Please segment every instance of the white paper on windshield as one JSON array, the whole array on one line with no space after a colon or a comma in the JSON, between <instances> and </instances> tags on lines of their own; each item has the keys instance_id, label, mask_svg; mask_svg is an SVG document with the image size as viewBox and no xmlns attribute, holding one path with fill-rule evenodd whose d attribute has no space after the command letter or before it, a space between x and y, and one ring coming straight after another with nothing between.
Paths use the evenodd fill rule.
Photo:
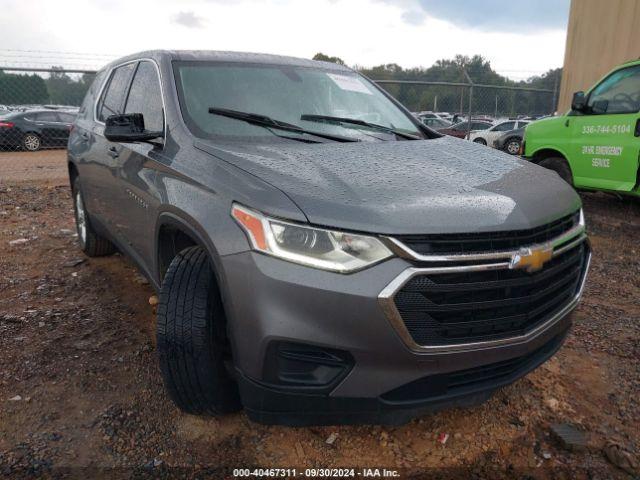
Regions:
<instances>
[{"instance_id":1,"label":"white paper on windshield","mask_svg":"<svg viewBox=\"0 0 640 480\"><path fill-rule=\"evenodd\" d=\"M361 93L365 93L371 95L372 93L368 88L358 77L327 73L328 76L335 82L337 86L343 90L352 91Z\"/></svg>"}]
</instances>

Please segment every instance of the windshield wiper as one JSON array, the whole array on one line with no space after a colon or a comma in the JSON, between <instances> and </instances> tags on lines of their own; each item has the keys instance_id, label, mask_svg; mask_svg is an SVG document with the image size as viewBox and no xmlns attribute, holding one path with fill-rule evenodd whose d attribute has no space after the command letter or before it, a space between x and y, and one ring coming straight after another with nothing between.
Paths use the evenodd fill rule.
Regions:
<instances>
[{"instance_id":1,"label":"windshield wiper","mask_svg":"<svg viewBox=\"0 0 640 480\"><path fill-rule=\"evenodd\" d=\"M391 133L403 138L411 140L420 140L422 137L401 131L393 128L371 123L361 120L352 118L320 115L308 114L303 114L300 119L302 120L319 122L324 123L336 123L340 124L345 123L365 127L374 130L385 131L383 132Z\"/></svg>"},{"instance_id":2,"label":"windshield wiper","mask_svg":"<svg viewBox=\"0 0 640 480\"><path fill-rule=\"evenodd\" d=\"M281 121L276 120L264 115L221 108L210 107L208 110L209 113L239 120L255 125L303 134L313 135L319 137L339 142L356 142L361 140L352 138L307 130L296 125Z\"/></svg>"}]
</instances>

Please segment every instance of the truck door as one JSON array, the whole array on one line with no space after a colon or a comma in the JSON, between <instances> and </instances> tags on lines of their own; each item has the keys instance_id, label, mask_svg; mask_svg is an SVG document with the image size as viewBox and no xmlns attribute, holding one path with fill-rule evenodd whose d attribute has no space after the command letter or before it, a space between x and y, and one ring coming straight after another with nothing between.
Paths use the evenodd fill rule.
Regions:
<instances>
[{"instance_id":1,"label":"truck door","mask_svg":"<svg viewBox=\"0 0 640 480\"><path fill-rule=\"evenodd\" d=\"M591 90L588 96L586 109L583 115L569 116L566 121L571 123L572 138L569 162L574 176L574 184L578 187L587 187L610 190L629 191L633 189L637 181L640 149L640 64L615 70Z\"/></svg>"}]
</instances>

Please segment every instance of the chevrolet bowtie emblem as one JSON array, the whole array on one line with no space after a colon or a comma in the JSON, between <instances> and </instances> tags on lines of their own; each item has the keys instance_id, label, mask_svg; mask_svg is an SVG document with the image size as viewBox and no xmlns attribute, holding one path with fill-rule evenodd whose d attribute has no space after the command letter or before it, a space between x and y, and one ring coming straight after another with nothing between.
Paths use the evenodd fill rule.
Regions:
<instances>
[{"instance_id":1,"label":"chevrolet bowtie emblem","mask_svg":"<svg viewBox=\"0 0 640 480\"><path fill-rule=\"evenodd\" d=\"M523 269L530 273L540 270L548 260L552 259L553 253L553 249L551 248L544 249L540 248L524 248L512 256L510 264L510 269Z\"/></svg>"}]
</instances>

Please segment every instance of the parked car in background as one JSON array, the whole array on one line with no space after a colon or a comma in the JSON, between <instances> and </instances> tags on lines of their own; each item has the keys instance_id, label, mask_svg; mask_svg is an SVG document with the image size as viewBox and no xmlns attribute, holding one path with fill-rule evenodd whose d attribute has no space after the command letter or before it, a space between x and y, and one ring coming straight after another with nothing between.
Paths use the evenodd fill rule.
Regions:
<instances>
[{"instance_id":1,"label":"parked car in background","mask_svg":"<svg viewBox=\"0 0 640 480\"><path fill-rule=\"evenodd\" d=\"M452 123L453 115L451 113L447 112L436 112L436 113L439 117Z\"/></svg>"},{"instance_id":2,"label":"parked car in background","mask_svg":"<svg viewBox=\"0 0 640 480\"><path fill-rule=\"evenodd\" d=\"M505 132L500 136L493 142L492 146L497 149L502 150L512 155L516 155L519 154L525 129L524 127Z\"/></svg>"},{"instance_id":3,"label":"parked car in background","mask_svg":"<svg viewBox=\"0 0 640 480\"><path fill-rule=\"evenodd\" d=\"M505 132L516 129L523 128L530 122L522 120L507 120L498 123L484 130L480 131L471 132L469 136L469 140L484 145L493 145L493 142Z\"/></svg>"},{"instance_id":4,"label":"parked car in background","mask_svg":"<svg viewBox=\"0 0 640 480\"><path fill-rule=\"evenodd\" d=\"M293 425L349 423L399 423L446 406L467 406L484 401L497 389L537 368L560 348L571 326L571 312L580 300L590 256L579 196L553 173L515 157L434 133L375 84L344 65L285 57L244 53L151 51L117 60L96 74L69 139L68 164L80 248L91 257L120 251L132 257L160 295L157 311L157 347L162 375L169 395L180 408L192 414L222 414L244 408L250 420ZM362 120L363 115L378 119L375 124Z\"/></svg>"},{"instance_id":5,"label":"parked car in background","mask_svg":"<svg viewBox=\"0 0 640 480\"><path fill-rule=\"evenodd\" d=\"M441 133L459 138L465 138L468 132L468 121L463 121L458 123L451 126L437 129ZM485 130L491 127L493 124L489 122L472 120L471 123L471 131L481 130Z\"/></svg>"},{"instance_id":6,"label":"parked car in background","mask_svg":"<svg viewBox=\"0 0 640 480\"><path fill-rule=\"evenodd\" d=\"M536 121L527 127L524 140L524 156L531 161L557 172L564 180L578 188L596 189L640 196L640 175L638 161L640 154L640 59L619 66L604 77L586 93L577 91L574 95L571 108L567 114Z\"/></svg>"},{"instance_id":7,"label":"parked car in background","mask_svg":"<svg viewBox=\"0 0 640 480\"><path fill-rule=\"evenodd\" d=\"M45 110L30 110L25 112L11 112L0 116L0 148L9 149L21 149L29 151L35 151L47 147L65 147L68 139L70 130L77 114L65 111Z\"/></svg>"},{"instance_id":8,"label":"parked car in background","mask_svg":"<svg viewBox=\"0 0 640 480\"><path fill-rule=\"evenodd\" d=\"M437 130L449 127L453 125L450 121L439 118L419 118L420 121L425 125L429 127Z\"/></svg>"},{"instance_id":9,"label":"parked car in background","mask_svg":"<svg viewBox=\"0 0 640 480\"><path fill-rule=\"evenodd\" d=\"M438 113L437 112L427 111L420 111L415 114L417 118L421 119L446 119Z\"/></svg>"}]
</instances>

